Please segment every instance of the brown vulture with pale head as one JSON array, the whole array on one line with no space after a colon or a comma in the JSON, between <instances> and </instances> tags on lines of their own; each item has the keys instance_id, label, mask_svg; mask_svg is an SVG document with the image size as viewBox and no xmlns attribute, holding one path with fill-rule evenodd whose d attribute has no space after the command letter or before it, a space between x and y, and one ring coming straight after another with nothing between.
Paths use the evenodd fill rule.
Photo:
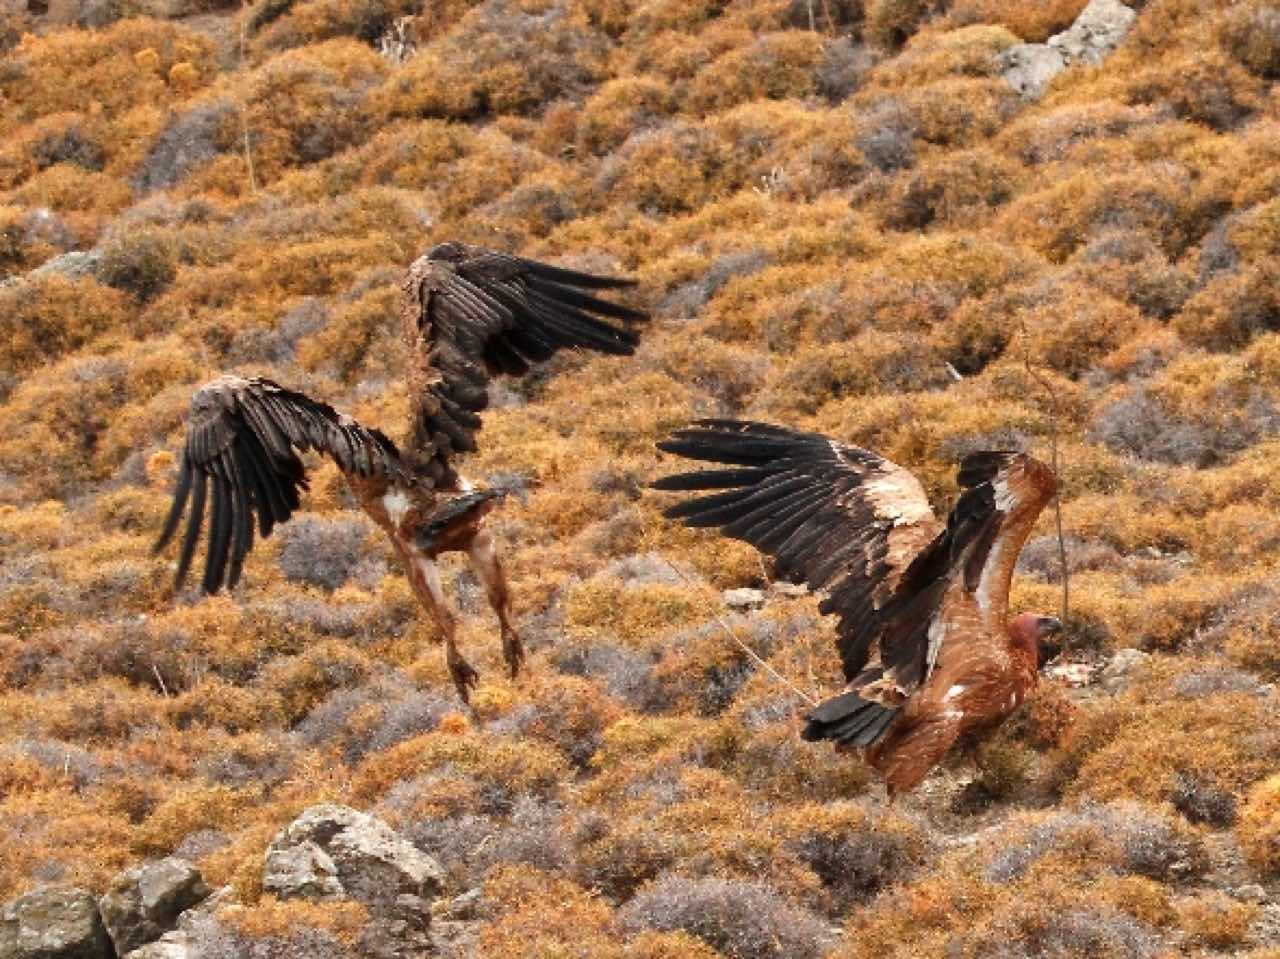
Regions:
<instances>
[{"instance_id":1,"label":"brown vulture with pale head","mask_svg":"<svg viewBox=\"0 0 1280 959\"><path fill-rule=\"evenodd\" d=\"M1050 467L1026 454L1002 451L978 452L963 458L957 479L962 492L944 525L936 519L921 485L912 474L875 453L821 436L753 422L703 419L658 445L663 450L720 467L670 476L654 484L658 490L708 492L667 509L666 515L693 527L714 527L773 556L780 575L828 592L819 609L838 616L838 643L847 690L819 704L809 715L803 737L866 750L866 759L885 779L891 796L914 788L958 741L993 729L1016 709L1036 683L1039 669L1055 652L1061 625L1054 617L1023 614L1009 621L1007 604L1011 577L1020 550L1042 509L1057 492Z\"/></svg>"},{"instance_id":2,"label":"brown vulture with pale head","mask_svg":"<svg viewBox=\"0 0 1280 959\"><path fill-rule=\"evenodd\" d=\"M393 541L416 594L441 629L450 673L464 701L478 676L456 648L454 616L446 605L435 560L442 551L467 552L499 619L505 658L513 677L523 660L523 646L512 621L507 586L492 538L481 522L502 492L472 487L457 471L457 456L475 450L490 379L500 374L520 376L561 349L588 349L612 355L631 355L638 340L629 323L645 319L643 313L603 298L600 292L630 287L634 281L583 273L460 243L439 244L407 268L400 311L409 362L410 419L404 446L320 402L265 379L223 375L199 389L193 397L174 499L156 549L170 542L190 504L178 559L177 584L187 575L207 512L209 528L202 586L207 594L236 585L256 532L265 538L297 509L308 479L300 453L311 450L328 455L343 473L363 508Z\"/></svg>"}]
</instances>

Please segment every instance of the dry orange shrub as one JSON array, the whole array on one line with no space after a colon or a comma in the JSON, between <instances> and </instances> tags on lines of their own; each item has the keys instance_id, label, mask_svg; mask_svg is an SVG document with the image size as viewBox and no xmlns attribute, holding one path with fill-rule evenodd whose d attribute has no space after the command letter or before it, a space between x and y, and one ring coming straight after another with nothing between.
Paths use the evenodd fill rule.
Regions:
<instances>
[{"instance_id":1,"label":"dry orange shrub","mask_svg":"<svg viewBox=\"0 0 1280 959\"><path fill-rule=\"evenodd\" d=\"M659 80L646 76L616 78L606 81L583 106L576 125L577 138L581 149L594 154L603 155L615 149L637 130L656 125L675 111L676 106L669 87Z\"/></svg>"},{"instance_id":2,"label":"dry orange shrub","mask_svg":"<svg viewBox=\"0 0 1280 959\"><path fill-rule=\"evenodd\" d=\"M1217 949L1223 949L1241 945L1247 940L1251 926L1258 918L1261 909L1255 904L1237 901L1223 893L1219 892L1211 896L1197 898L1180 904L1179 911L1179 920L1191 943Z\"/></svg>"},{"instance_id":3,"label":"dry orange shrub","mask_svg":"<svg viewBox=\"0 0 1280 959\"><path fill-rule=\"evenodd\" d=\"M1237 827L1237 831L1246 855L1254 866L1267 875L1272 875L1280 869L1280 775L1273 775L1265 780L1256 784L1250 792Z\"/></svg>"},{"instance_id":4,"label":"dry orange shrub","mask_svg":"<svg viewBox=\"0 0 1280 959\"><path fill-rule=\"evenodd\" d=\"M1087 4L1087 0L1053 0L1049 2L1030 4L1007 0L960 0L949 8L949 19L956 24L977 23L998 24L1005 27L1025 42L1044 42L1048 37L1069 27Z\"/></svg>"},{"instance_id":5,"label":"dry orange shrub","mask_svg":"<svg viewBox=\"0 0 1280 959\"><path fill-rule=\"evenodd\" d=\"M980 226L988 219L990 212L1006 203L1015 193L1021 177L1018 164L986 149L979 148L947 154L922 164L916 173L895 183L887 204L885 218L889 225L897 229L921 229L936 224L952 229Z\"/></svg>"},{"instance_id":6,"label":"dry orange shrub","mask_svg":"<svg viewBox=\"0 0 1280 959\"><path fill-rule=\"evenodd\" d=\"M495 904L497 919L482 930L479 945L485 954L500 959L514 959L531 954L588 954L606 959L620 959L626 954L613 929L611 908L602 899L568 880L548 875L531 866L509 866L500 870L485 885L485 898Z\"/></svg>"},{"instance_id":7,"label":"dry orange shrub","mask_svg":"<svg viewBox=\"0 0 1280 959\"><path fill-rule=\"evenodd\" d=\"M1274 870L1274 721L1268 699L1211 686L1228 663L1268 680L1278 674L1268 596L1280 501L1267 407L1280 384L1274 263L1280 244L1272 40L1255 2L1213 11L1191 0L1151 0L1121 48L1099 68L1069 70L1040 104L1019 103L992 70L996 51L1061 29L1080 5L963 0L932 21L933 4L869 3L867 34L900 54L856 64L858 93L827 107L832 31L861 31L859 3L814 3L816 34L801 3L638 0L431 5L410 27L420 52L401 67L370 48L397 2L344 9L316 0L257 30L249 66L220 65L211 42L182 26L140 20L29 37L13 49L0 134L0 272L17 275L63 250L135 234L156 240L159 283L118 268L114 288L50 277L0 292L11 322L0 377L0 729L0 815L32 826L0 840L0 899L30 887L49 864L96 890L139 856L167 854L190 829L220 828L232 843L199 861L208 879L260 900L262 854L276 831L312 801L384 799L393 825L481 813L504 827L501 801L555 802L569 853L553 871L491 871L482 944L495 956L570 950L641 958L711 953L680 932L621 938L599 890L628 895L667 869L694 876L754 876L850 925L836 956L910 956L1042 942L1065 912L1091 910L1085 926L1234 945L1249 911L1117 868L1114 847L1086 830L1077 850L1054 849L1010 884L990 881L984 852L958 847L901 874L868 907L854 909L803 849L875 831L880 815L846 802L873 782L862 762L798 740L806 694L840 688L830 623L809 599L771 603L736 631L786 679L752 666L716 622L722 588L765 584L769 570L751 547L667 523L645 482L677 467L651 444L694 416L730 413L815 428L879 450L918 472L940 509L953 499L956 460L970 449L1026 442L1043 453L1050 424L1022 354L1044 367L1058 394L1074 564L1072 639L1100 653L1140 644L1158 655L1130 692L1070 704L1049 685L988 746L983 784L1018 801L1140 799L1138 818L1165 821L1187 778L1241 810L1237 831L1255 869ZM529 476L529 502L512 495L495 516L522 621L643 653L656 715L638 715L595 676L562 676L556 648L533 648L529 676L506 680L488 611L464 614L460 638L484 675L473 717L451 713L432 731L345 765L342 749L378 726L390 705L366 702L343 736L311 749L282 747L280 733L334 694L395 670L445 696L449 680L430 625L385 545L367 547L388 573L322 598L361 615L360 637L328 638L293 612L317 596L284 579L276 539L258 544L235 596L195 602L168 592L173 556L145 556L165 504L191 386L222 367L291 381L394 433L407 414L393 312L396 270L430 243L452 236L642 279L635 305L687 294L628 361L565 358L489 412L469 474ZM237 111L227 111L188 177L145 198L135 184L170 121L222 99L247 103L258 190L250 191ZM1151 424L1218 438L1204 470L1102 442L1103 411L1140 390L1153 399ZM700 582L630 582L600 572L607 562L649 552L668 557ZM267 900L243 914L258 936L346 918ZM1058 585L1042 570L1017 577L1016 608L1056 609ZM320 464L306 505L327 514L346 507L340 474ZM42 759L40 741L80 749L108 775ZM891 814L884 829L914 849L917 825ZM213 785L212 769L259 777L245 790ZM30 229L39 207L57 215L65 234ZM317 297L317 326L290 326L309 295ZM448 584L469 582L451 560Z\"/></svg>"},{"instance_id":8,"label":"dry orange shrub","mask_svg":"<svg viewBox=\"0 0 1280 959\"><path fill-rule=\"evenodd\" d=\"M1 88L8 102L20 105L7 114L0 131L7 134L19 125L49 114L71 111L101 114L108 118L118 118L140 104L170 104L178 98L165 79L176 62L188 62L207 83L216 71L213 44L193 30L156 20L136 19L122 21L100 31L74 29L52 32L44 36L27 35L10 54L22 68L6 75Z\"/></svg>"},{"instance_id":9,"label":"dry orange shrub","mask_svg":"<svg viewBox=\"0 0 1280 959\"><path fill-rule=\"evenodd\" d=\"M983 77L996 75L994 59L998 53L1017 42L1018 38L1008 31L997 26L966 26L959 29L943 30L927 29L915 35L899 55L887 61L872 74L870 89L900 91L957 76Z\"/></svg>"},{"instance_id":10,"label":"dry orange shrub","mask_svg":"<svg viewBox=\"0 0 1280 959\"><path fill-rule=\"evenodd\" d=\"M258 939L285 936L301 927L325 930L331 933L342 943L352 944L368 921L368 908L361 903L352 901L316 903L299 900L282 901L270 896L265 896L250 907L233 906L219 912L219 918L250 938Z\"/></svg>"},{"instance_id":11,"label":"dry orange shrub","mask_svg":"<svg viewBox=\"0 0 1280 959\"><path fill-rule=\"evenodd\" d=\"M751 46L726 52L699 72L690 85L686 104L694 110L705 112L718 111L739 103L761 99L777 100L808 97L814 92L816 69L822 62L824 44L819 35L809 31L794 30L761 35Z\"/></svg>"}]
</instances>

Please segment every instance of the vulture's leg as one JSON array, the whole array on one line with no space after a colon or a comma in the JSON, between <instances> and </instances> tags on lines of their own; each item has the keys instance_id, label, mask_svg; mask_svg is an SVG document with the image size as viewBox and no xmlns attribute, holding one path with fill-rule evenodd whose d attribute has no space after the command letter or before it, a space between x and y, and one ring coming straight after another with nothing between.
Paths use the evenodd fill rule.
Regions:
<instances>
[{"instance_id":1,"label":"vulture's leg","mask_svg":"<svg viewBox=\"0 0 1280 959\"><path fill-rule=\"evenodd\" d=\"M462 656L458 649L456 639L456 618L445 601L439 569L435 562L419 553L413 557L411 563L412 578L418 594L430 612L440 631L446 647L446 658L450 673L460 698L468 705L471 688L478 682L478 674Z\"/></svg>"},{"instance_id":2,"label":"vulture's leg","mask_svg":"<svg viewBox=\"0 0 1280 959\"><path fill-rule=\"evenodd\" d=\"M506 580L493 538L487 529L481 527L468 546L468 554L479 578L484 586L490 604L499 619L503 646L503 651L512 679L517 675L524 659L524 651L522 641L511 620L510 596Z\"/></svg>"}]
</instances>

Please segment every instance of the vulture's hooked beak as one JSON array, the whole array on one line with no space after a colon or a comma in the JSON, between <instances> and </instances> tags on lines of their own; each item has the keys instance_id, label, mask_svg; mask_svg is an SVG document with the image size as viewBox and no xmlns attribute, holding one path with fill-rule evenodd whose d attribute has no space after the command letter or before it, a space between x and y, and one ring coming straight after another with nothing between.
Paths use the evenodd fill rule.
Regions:
<instances>
[{"instance_id":1,"label":"vulture's hooked beak","mask_svg":"<svg viewBox=\"0 0 1280 959\"><path fill-rule=\"evenodd\" d=\"M1038 624L1039 628L1037 641L1038 651L1038 667L1042 669L1062 652L1064 628L1062 622L1055 617L1046 616L1039 618Z\"/></svg>"}]
</instances>

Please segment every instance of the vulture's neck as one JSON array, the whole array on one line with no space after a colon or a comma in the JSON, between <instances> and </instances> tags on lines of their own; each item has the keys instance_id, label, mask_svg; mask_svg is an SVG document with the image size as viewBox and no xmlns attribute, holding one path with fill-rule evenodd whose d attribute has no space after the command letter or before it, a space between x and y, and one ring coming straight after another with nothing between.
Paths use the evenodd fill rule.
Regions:
<instances>
[{"instance_id":1,"label":"vulture's neck","mask_svg":"<svg viewBox=\"0 0 1280 959\"><path fill-rule=\"evenodd\" d=\"M1023 613L1007 623L1006 630L1011 652L1034 678L1038 673L1039 652L1038 641L1038 624L1036 615Z\"/></svg>"}]
</instances>

